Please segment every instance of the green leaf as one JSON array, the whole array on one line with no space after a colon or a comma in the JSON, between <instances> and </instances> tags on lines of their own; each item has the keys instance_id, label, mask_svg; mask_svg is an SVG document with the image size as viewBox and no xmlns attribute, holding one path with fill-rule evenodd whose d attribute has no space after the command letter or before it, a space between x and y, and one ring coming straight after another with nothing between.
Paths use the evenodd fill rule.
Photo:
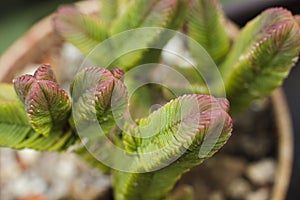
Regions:
<instances>
[{"instance_id":1,"label":"green leaf","mask_svg":"<svg viewBox=\"0 0 300 200\"><path fill-rule=\"evenodd\" d=\"M151 62L156 63L160 58L161 50L164 46L174 34L167 33L167 31L159 28L154 31L149 31L145 30L142 34L138 33L134 33L119 41L115 38L111 37L110 40L106 40L102 45L100 49L96 48L91 54L91 52L95 47L110 36L113 36L118 33L136 28L147 27L157 27L177 30L183 23L185 14L188 6L187 0L149 0L151 1L138 0L132 1L120 0L119 5L127 4L124 11L120 12L115 20L106 26L102 24L101 20L93 17L82 14L73 7L61 7L58 11L55 17L54 22L56 30L68 41L81 50L85 55L89 54L89 58L99 66L113 68L117 66L121 66L127 70L139 64ZM110 6L108 2L104 2L103 9ZM139 49L134 49L136 43ZM155 46L155 49L148 49L151 47ZM124 55L123 49L126 55Z\"/></svg>"},{"instance_id":2,"label":"green leaf","mask_svg":"<svg viewBox=\"0 0 300 200\"><path fill-rule=\"evenodd\" d=\"M97 85L95 96L96 99L95 104L97 112L100 116L104 114L111 105L111 100L114 87L114 80L113 78L111 79L105 80Z\"/></svg>"},{"instance_id":3,"label":"green leaf","mask_svg":"<svg viewBox=\"0 0 300 200\"><path fill-rule=\"evenodd\" d=\"M74 102L78 101L80 97L81 98L84 93L91 89L95 89L97 85L100 81L108 80L112 78L113 74L108 70L104 68L96 67L89 67L78 73L74 79L70 87L71 94Z\"/></svg>"},{"instance_id":4,"label":"green leaf","mask_svg":"<svg viewBox=\"0 0 300 200\"><path fill-rule=\"evenodd\" d=\"M57 127L61 127L66 121L68 119L71 107L71 104L67 94L64 90L60 89L58 85L54 83L50 83L47 81L41 81L37 80L35 84L32 86L25 103L27 107L28 116L31 124L34 129L37 133L45 135L49 135L53 128Z\"/></svg>"},{"instance_id":5,"label":"green leaf","mask_svg":"<svg viewBox=\"0 0 300 200\"><path fill-rule=\"evenodd\" d=\"M26 75L16 78L13 82L18 95L25 105L27 113L30 123L35 131L40 134L47 136L55 129L60 129L66 123L70 113L71 108L71 104L68 96L66 92L60 88L58 84L55 82L55 78L53 73L49 65L43 65L38 68L34 75L35 76Z\"/></svg>"},{"instance_id":6,"label":"green leaf","mask_svg":"<svg viewBox=\"0 0 300 200\"><path fill-rule=\"evenodd\" d=\"M30 148L37 150L44 151L61 151L66 149L77 141L77 137L70 131L65 133L63 130L52 131L49 136L46 137L42 135L35 132L32 128L28 120L26 110L24 106L20 101L14 90L13 85L9 84L0 84L0 142L0 146L4 147L8 147L17 149Z\"/></svg>"},{"instance_id":7,"label":"green leaf","mask_svg":"<svg viewBox=\"0 0 300 200\"><path fill-rule=\"evenodd\" d=\"M116 21L112 28L112 34L136 28L151 27L158 27L154 30L145 29L144 33L138 32L134 32L118 45L125 47L129 45L133 48L135 43L139 44L138 46L143 48L134 49L134 51L126 52L126 54L118 59L115 65L120 65L126 70L127 70L135 66L147 63L155 63L159 62L161 51L170 39L174 36L174 32L169 31L165 29L178 30L183 24L188 6L188 1L184 0L153 0L149 1L137 0L127 11L125 14L119 17L120 19Z\"/></svg>"},{"instance_id":8,"label":"green leaf","mask_svg":"<svg viewBox=\"0 0 300 200\"><path fill-rule=\"evenodd\" d=\"M183 173L187 171L194 166L198 165L213 154L225 144L231 133L231 119L227 113L228 105L228 101L221 99L216 99L212 97L204 95L185 95L172 101L153 113L147 118L140 120L137 127L132 127L128 125L127 130L124 134L124 144L128 152L134 152L140 154L139 159L135 162L130 164L133 170L139 171L141 168L151 172L143 173L136 173L115 172L114 176L115 180L115 196L117 200L122 199L122 200L149 199L154 200L163 199L168 191L170 190Z\"/></svg>"},{"instance_id":9,"label":"green leaf","mask_svg":"<svg viewBox=\"0 0 300 200\"><path fill-rule=\"evenodd\" d=\"M48 136L44 136L40 134L38 134L32 130L28 136L23 141L18 143L15 148L19 149L28 148L34 149L40 151L63 151L67 149L72 145L78 142L78 137L71 131L70 130L66 131L62 129L58 130L51 131L51 132Z\"/></svg>"},{"instance_id":10,"label":"green leaf","mask_svg":"<svg viewBox=\"0 0 300 200\"><path fill-rule=\"evenodd\" d=\"M175 5L176 6L177 1L171 0L150 0L146 1L142 0L135 0L127 9L125 13L118 18L112 26L111 31L112 35L118 33L128 30L140 27L148 27L150 26L163 27L164 23L168 20L169 15Z\"/></svg>"},{"instance_id":11,"label":"green leaf","mask_svg":"<svg viewBox=\"0 0 300 200\"><path fill-rule=\"evenodd\" d=\"M226 27L224 14L221 8L221 6L217 0L191 0L190 8L187 20L188 24L188 35L201 45L209 53L212 58L217 64L220 63L228 52L230 47L230 41L229 37L226 33L225 28ZM191 52L195 58L197 52L193 48L198 48L191 44L190 45Z\"/></svg>"},{"instance_id":12,"label":"green leaf","mask_svg":"<svg viewBox=\"0 0 300 200\"><path fill-rule=\"evenodd\" d=\"M170 90L171 91L180 91L181 94L209 94L209 92L204 80L199 71L193 67L185 67L173 66L172 69L177 71L176 72L175 74L174 71L163 72L166 74L162 75L168 78L164 78L165 84L168 85L168 91L165 87L163 90L164 97L167 99L174 98L175 94L171 94ZM183 76L182 81L173 81L175 80L179 80L178 75Z\"/></svg>"},{"instance_id":13,"label":"green leaf","mask_svg":"<svg viewBox=\"0 0 300 200\"><path fill-rule=\"evenodd\" d=\"M25 103L26 98L30 89L34 83L35 79L33 76L29 75L24 75L18 78L13 80L14 85L15 89L16 92L22 102Z\"/></svg>"},{"instance_id":14,"label":"green leaf","mask_svg":"<svg viewBox=\"0 0 300 200\"><path fill-rule=\"evenodd\" d=\"M120 144L121 139L115 135L115 127L117 127L116 121L122 118L124 111L127 107L127 93L125 85L120 80L123 76L123 70L118 68L110 71L104 68L90 67L77 74L71 86L71 90L73 99L73 113L74 125L79 131L83 129L88 130L90 127L93 131L93 126L95 122L100 125L105 137L107 136L116 144ZM87 148L83 147L76 151L77 153L95 167L99 168L103 171L107 172L109 168L101 163L94 157L95 153L91 154ZM100 138L91 131L86 131L89 133L83 136L89 141L85 145L90 147L92 146L101 144L101 139L107 139L100 135Z\"/></svg>"},{"instance_id":15,"label":"green leaf","mask_svg":"<svg viewBox=\"0 0 300 200\"><path fill-rule=\"evenodd\" d=\"M278 87L287 76L291 68L295 63L297 61L300 50L300 35L299 28L290 12L282 8L273 8L265 11L260 15L248 23L237 39L226 61L221 69L224 79L227 96L231 102L233 111L238 111L246 107L252 100L266 96L271 94L274 89Z\"/></svg>"},{"instance_id":16,"label":"green leaf","mask_svg":"<svg viewBox=\"0 0 300 200\"><path fill-rule=\"evenodd\" d=\"M97 88L98 84L104 81L113 79L112 73L108 70L104 68L90 67L77 74L74 80L71 85L71 92L73 100L73 104L76 109L76 112L73 112L74 118L76 119L76 123L81 123L80 121L84 120L93 121L97 120L96 113L96 104L95 106ZM111 96L111 94L108 95Z\"/></svg>"},{"instance_id":17,"label":"green leaf","mask_svg":"<svg viewBox=\"0 0 300 200\"><path fill-rule=\"evenodd\" d=\"M0 142L0 146L14 147L21 141L23 141L32 130L30 125L28 122L24 106L19 102L14 90L13 86L9 84L2 84L1 82L0 87Z\"/></svg>"},{"instance_id":18,"label":"green leaf","mask_svg":"<svg viewBox=\"0 0 300 200\"><path fill-rule=\"evenodd\" d=\"M115 120L116 120L122 117L121 115L127 107L127 93L125 85L117 78L121 78L123 73L121 69L115 69L111 71L103 68L94 67L90 67L85 69L76 76L71 86L72 95L73 99L73 104L75 109L73 113L74 118L77 125L82 125L91 121L95 122L97 120L105 134L110 133L112 129L116 126Z\"/></svg>"},{"instance_id":19,"label":"green leaf","mask_svg":"<svg viewBox=\"0 0 300 200\"><path fill-rule=\"evenodd\" d=\"M100 125L103 130L112 130L115 126L116 128L117 121L123 118L124 113L128 106L127 91L125 86L120 80L116 79L111 79L102 82L98 84L95 95L96 97L95 105L97 118Z\"/></svg>"},{"instance_id":20,"label":"green leaf","mask_svg":"<svg viewBox=\"0 0 300 200\"><path fill-rule=\"evenodd\" d=\"M118 0L118 16L120 16L124 14L128 9L130 7L134 4L135 0Z\"/></svg>"},{"instance_id":21,"label":"green leaf","mask_svg":"<svg viewBox=\"0 0 300 200\"><path fill-rule=\"evenodd\" d=\"M110 25L118 15L118 0L101 0L100 3L100 7L101 7L100 11L100 15L101 19L105 22L106 26Z\"/></svg>"},{"instance_id":22,"label":"green leaf","mask_svg":"<svg viewBox=\"0 0 300 200\"><path fill-rule=\"evenodd\" d=\"M87 55L99 44L103 41L108 38L107 28L103 24L99 19L93 16L88 16L80 13L76 8L72 6L61 6L58 10L54 18L54 24L56 31L64 37L67 41L71 43L79 49L83 54Z\"/></svg>"}]
</instances>

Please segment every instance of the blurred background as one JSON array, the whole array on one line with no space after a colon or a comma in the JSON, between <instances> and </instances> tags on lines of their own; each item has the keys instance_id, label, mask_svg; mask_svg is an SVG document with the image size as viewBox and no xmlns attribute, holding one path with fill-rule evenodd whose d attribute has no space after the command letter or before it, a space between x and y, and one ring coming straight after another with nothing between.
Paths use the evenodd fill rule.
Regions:
<instances>
[{"instance_id":1,"label":"blurred background","mask_svg":"<svg viewBox=\"0 0 300 200\"><path fill-rule=\"evenodd\" d=\"M0 13L0 45L0 55L18 38L31 27L34 23L53 12L57 9L58 5L62 4L66 4L71 3L76 1L74 0L42 0L44 1L36 0L1 0Z\"/></svg>"},{"instance_id":2,"label":"blurred background","mask_svg":"<svg viewBox=\"0 0 300 200\"><path fill-rule=\"evenodd\" d=\"M46 0L42 1L38 0L1 0L0 13L0 55L18 38L32 26L36 22L56 10L59 5L75 2L74 0ZM283 87L287 95L289 106L291 111L294 128L295 149L294 154L294 165L291 183L287 198L289 200L299 199L300 195L299 184L300 186L300 116L300 95L299 91L300 79L300 67L298 62L298 67L295 67L289 77L285 82ZM280 6L285 7L292 11L295 14L300 14L300 4L299 0L226 0L222 0L223 7L228 17L238 24L239 26L243 26L247 22L266 8L276 6Z\"/></svg>"}]
</instances>

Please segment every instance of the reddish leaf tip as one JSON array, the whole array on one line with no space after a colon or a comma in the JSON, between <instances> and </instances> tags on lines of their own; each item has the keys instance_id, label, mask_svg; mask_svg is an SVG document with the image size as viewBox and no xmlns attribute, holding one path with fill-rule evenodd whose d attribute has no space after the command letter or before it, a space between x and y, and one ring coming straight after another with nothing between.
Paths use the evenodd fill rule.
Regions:
<instances>
[{"instance_id":1,"label":"reddish leaf tip","mask_svg":"<svg viewBox=\"0 0 300 200\"><path fill-rule=\"evenodd\" d=\"M225 98L220 98L216 99L218 100L220 106L224 111L228 112L230 108L230 102Z\"/></svg>"},{"instance_id":2,"label":"reddish leaf tip","mask_svg":"<svg viewBox=\"0 0 300 200\"><path fill-rule=\"evenodd\" d=\"M121 68L115 68L111 70L111 72L115 78L120 79L124 76L124 70Z\"/></svg>"},{"instance_id":3,"label":"reddish leaf tip","mask_svg":"<svg viewBox=\"0 0 300 200\"><path fill-rule=\"evenodd\" d=\"M57 82L53 71L50 65L51 64L44 64L42 65L35 71L34 76L37 80L47 80L55 82Z\"/></svg>"}]
</instances>

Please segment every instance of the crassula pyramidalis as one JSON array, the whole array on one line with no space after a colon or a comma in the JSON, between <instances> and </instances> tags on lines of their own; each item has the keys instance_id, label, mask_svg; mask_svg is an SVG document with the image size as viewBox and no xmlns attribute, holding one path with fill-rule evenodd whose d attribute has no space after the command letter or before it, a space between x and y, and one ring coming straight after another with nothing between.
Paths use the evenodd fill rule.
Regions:
<instances>
[{"instance_id":1,"label":"crassula pyramidalis","mask_svg":"<svg viewBox=\"0 0 300 200\"><path fill-rule=\"evenodd\" d=\"M113 177L114 199L119 200L128 200L193 199L192 190L186 189L177 197L168 194L183 174L213 155L226 143L232 133L232 120L228 112L236 113L240 112L256 99L270 95L283 81L298 58L300 46L299 16L293 16L288 10L281 8L268 9L253 19L233 38L228 34L226 18L217 0L102 0L99 14L89 15L82 14L75 6L62 6L54 16L54 28L67 42L71 43L87 56L96 48L94 55L89 57L98 67L85 68L76 75L70 87L70 94L61 89L50 66L46 64L39 67L33 75L24 75L14 79L13 84L0 84L0 145L17 149L28 148L44 151L62 151L70 148L76 153L93 165L106 172L110 172ZM151 63L161 63L161 49L151 49L153 44L163 48L172 37L166 33L166 29L180 31L190 37L190 41L185 41L186 50L191 56L196 66L204 63L191 41L195 41L203 47L210 55L221 75L220 83L224 85L227 99L211 96L208 90L193 91L183 87L185 93L169 100L161 88L155 90L147 89L132 102L130 98L126 73L140 64ZM127 170L121 170L105 165L94 157L84 145L89 143L103 145L93 147L97 150L111 143L123 151L123 157L116 157L111 148L107 150L105 155L112 158L112 164L117 163L130 154L134 159L124 164ZM127 38L119 43L112 43L104 50L105 54L97 53L97 46L106 40L124 31L147 27L160 27L158 32L149 32L143 40L138 37ZM145 98L156 96L164 100L160 108L142 118L128 119L130 109L138 110L138 101L146 104ZM144 48L126 54L107 64L119 49L134 42L143 44ZM92 130L92 124L101 125L102 138L96 140L80 135L78 129ZM195 77L192 67L170 66L187 77ZM196 88L206 88L205 82L196 77L191 81ZM108 142L103 140L109 138Z\"/></svg>"}]
</instances>

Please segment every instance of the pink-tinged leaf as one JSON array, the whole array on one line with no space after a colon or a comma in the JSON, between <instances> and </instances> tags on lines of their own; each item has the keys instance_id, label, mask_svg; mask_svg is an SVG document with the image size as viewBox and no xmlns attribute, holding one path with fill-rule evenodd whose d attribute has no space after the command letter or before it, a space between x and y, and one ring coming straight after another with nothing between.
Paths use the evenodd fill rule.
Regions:
<instances>
[{"instance_id":1,"label":"pink-tinged leaf","mask_svg":"<svg viewBox=\"0 0 300 200\"><path fill-rule=\"evenodd\" d=\"M219 98L217 99L218 101L220 106L224 111L229 112L230 106L230 104L228 100L224 98Z\"/></svg>"},{"instance_id":2,"label":"pink-tinged leaf","mask_svg":"<svg viewBox=\"0 0 300 200\"><path fill-rule=\"evenodd\" d=\"M76 76L71 86L73 101L74 108L73 112L73 116L76 124L80 126L85 124L89 122L94 122L97 120L105 134L110 132L113 127L116 126L115 119L119 117L122 110L124 114L123 105L127 105L127 95L126 88L122 82L118 78L114 77L112 72L103 68L91 67L85 69ZM121 69L117 69L112 71L118 76L122 75Z\"/></svg>"},{"instance_id":3,"label":"pink-tinged leaf","mask_svg":"<svg viewBox=\"0 0 300 200\"><path fill-rule=\"evenodd\" d=\"M122 78L124 75L124 70L121 68L115 68L111 70L111 72L115 78L119 79L123 79Z\"/></svg>"},{"instance_id":4,"label":"pink-tinged leaf","mask_svg":"<svg viewBox=\"0 0 300 200\"><path fill-rule=\"evenodd\" d=\"M57 82L54 74L52 68L51 70L51 66L48 64L44 64L42 65L35 71L34 75L35 79L40 80L48 80L50 81Z\"/></svg>"},{"instance_id":5,"label":"pink-tinged leaf","mask_svg":"<svg viewBox=\"0 0 300 200\"><path fill-rule=\"evenodd\" d=\"M283 81L288 75L291 69L295 64L298 59L300 51L300 31L299 27L290 11L282 8L275 8L267 10L249 22L242 30L224 64L221 69L228 99L231 103L233 112L238 112L246 108L253 100L270 95L277 87L281 85Z\"/></svg>"},{"instance_id":6,"label":"pink-tinged leaf","mask_svg":"<svg viewBox=\"0 0 300 200\"><path fill-rule=\"evenodd\" d=\"M225 79L227 78L228 74L230 74L231 70L235 68L235 63L237 63L240 58L245 58L246 54L251 50L252 46L256 46L256 44L262 43L264 39L267 35L265 34L271 34L267 32L267 29L272 30L268 27L272 27L279 22L287 21L291 21L293 18L291 12L283 8L272 8L263 12L252 20L248 22L242 30L235 43L228 55L225 62L221 65L221 71Z\"/></svg>"},{"instance_id":7,"label":"pink-tinged leaf","mask_svg":"<svg viewBox=\"0 0 300 200\"><path fill-rule=\"evenodd\" d=\"M58 83L55 82L55 77L51 69L50 65L41 65L37 70L33 76L29 75L24 75L15 79L14 81L14 86L17 94L26 107L27 112L30 123L35 131L39 134L46 136L50 134L52 130L60 128L65 124L70 113L71 105L69 98L66 92L59 87Z\"/></svg>"},{"instance_id":8,"label":"pink-tinged leaf","mask_svg":"<svg viewBox=\"0 0 300 200\"><path fill-rule=\"evenodd\" d=\"M140 120L138 126L135 127L128 125L129 131L123 135L125 148L130 152L137 153L138 158L136 162L133 166L137 171L144 167L148 173L141 173L137 174L123 173L117 174L123 180L117 182L115 186L116 194L121 199L164 199L165 195L177 181L181 175L195 166L200 164L206 159L210 157L224 145L231 135L232 129L232 120L226 111L230 105L226 99L217 99L211 96L194 94L192 95L185 95L171 101L159 109L150 114L149 117ZM141 190L134 189L137 182L140 189L148 188L146 193ZM169 178L165 178L167 173Z\"/></svg>"},{"instance_id":9,"label":"pink-tinged leaf","mask_svg":"<svg viewBox=\"0 0 300 200\"><path fill-rule=\"evenodd\" d=\"M112 94L114 87L114 79L112 78L107 80L106 80L99 83L97 86L95 95L96 99L95 103L96 105L97 114L101 115L105 113L105 111L109 108L111 104L111 100Z\"/></svg>"},{"instance_id":10,"label":"pink-tinged leaf","mask_svg":"<svg viewBox=\"0 0 300 200\"><path fill-rule=\"evenodd\" d=\"M42 134L46 136L50 134L52 130L56 127L60 127L68 119L71 107L71 104L68 96L66 92L60 88L58 84L54 82L43 80L37 80L33 85L29 92L25 102L27 109L28 116L33 128L37 133Z\"/></svg>"},{"instance_id":11,"label":"pink-tinged leaf","mask_svg":"<svg viewBox=\"0 0 300 200\"><path fill-rule=\"evenodd\" d=\"M80 96L88 91L93 90L95 90L96 87L99 82L103 80L111 79L113 75L108 69L97 67L90 67L85 69L81 72L77 74L75 78L70 87L71 94L74 101L77 101Z\"/></svg>"},{"instance_id":12,"label":"pink-tinged leaf","mask_svg":"<svg viewBox=\"0 0 300 200\"><path fill-rule=\"evenodd\" d=\"M35 80L35 78L33 76L29 75L23 75L13 80L14 87L17 95L19 96L20 100L24 103L29 91L33 84Z\"/></svg>"},{"instance_id":13,"label":"pink-tinged leaf","mask_svg":"<svg viewBox=\"0 0 300 200\"><path fill-rule=\"evenodd\" d=\"M115 121L120 119L124 117L125 112L127 112L128 106L128 96L127 89L123 82L117 79L115 79L114 82L114 88L113 88L111 100L110 105L110 109L114 118Z\"/></svg>"},{"instance_id":14,"label":"pink-tinged leaf","mask_svg":"<svg viewBox=\"0 0 300 200\"><path fill-rule=\"evenodd\" d=\"M73 112L74 117L77 123L79 123L83 120L93 121L97 120L96 113L95 103L96 99L97 88L100 83L114 78L111 72L104 68L94 67L90 67L85 69L81 72L77 74L74 80L71 85L71 90L75 112Z\"/></svg>"},{"instance_id":15,"label":"pink-tinged leaf","mask_svg":"<svg viewBox=\"0 0 300 200\"><path fill-rule=\"evenodd\" d=\"M154 4L150 11L148 16L145 17L143 24L142 22L142 26L147 27L152 26L160 22L159 26L157 27L165 27L172 18L172 14L175 13L176 10L179 3L178 4L178 0L161 0Z\"/></svg>"},{"instance_id":16,"label":"pink-tinged leaf","mask_svg":"<svg viewBox=\"0 0 300 200\"><path fill-rule=\"evenodd\" d=\"M117 79L113 78L112 79L106 80L99 83L96 90L95 99L96 97L95 105L97 118L98 122L101 126L102 130L106 133L110 132L113 128L121 124L118 124L119 120L123 118L127 108L128 103L127 92L126 88L123 82Z\"/></svg>"},{"instance_id":17,"label":"pink-tinged leaf","mask_svg":"<svg viewBox=\"0 0 300 200\"><path fill-rule=\"evenodd\" d=\"M74 6L61 6L58 10L54 18L54 26L57 32L64 37L67 41L71 43L81 50L85 55L89 54L94 48L108 37L106 28L99 19L94 16L88 16L83 14Z\"/></svg>"},{"instance_id":18,"label":"pink-tinged leaf","mask_svg":"<svg viewBox=\"0 0 300 200\"><path fill-rule=\"evenodd\" d=\"M43 135L36 133L29 122L25 107L20 101L14 90L14 86L11 84L0 84L0 146L18 149L22 149L27 148L34 149L40 151L62 151L66 149L77 141L77 137L74 132L66 129L61 129L53 131L46 137Z\"/></svg>"}]
</instances>

